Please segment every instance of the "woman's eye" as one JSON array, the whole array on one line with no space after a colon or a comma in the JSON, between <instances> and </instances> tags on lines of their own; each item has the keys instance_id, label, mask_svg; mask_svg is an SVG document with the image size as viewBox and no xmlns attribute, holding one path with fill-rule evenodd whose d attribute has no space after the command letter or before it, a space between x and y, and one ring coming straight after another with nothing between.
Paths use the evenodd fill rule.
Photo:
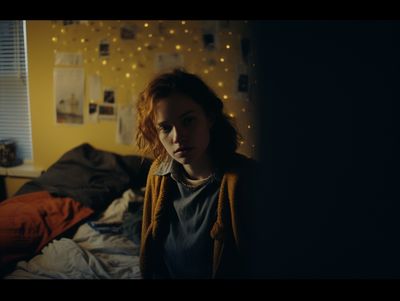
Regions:
<instances>
[{"instance_id":1,"label":"woman's eye","mask_svg":"<svg viewBox=\"0 0 400 301\"><path fill-rule=\"evenodd\" d=\"M172 127L167 125L162 125L164 126L159 126L159 131L164 132L162 133L166 133L170 132Z\"/></svg>"}]
</instances>

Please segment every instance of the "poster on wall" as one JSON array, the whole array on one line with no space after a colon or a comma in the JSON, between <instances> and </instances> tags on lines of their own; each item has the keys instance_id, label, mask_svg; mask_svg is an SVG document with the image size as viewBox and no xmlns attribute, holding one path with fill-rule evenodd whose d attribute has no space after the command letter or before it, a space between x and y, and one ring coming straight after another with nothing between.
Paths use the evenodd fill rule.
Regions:
<instances>
[{"instance_id":1,"label":"poster on wall","mask_svg":"<svg viewBox=\"0 0 400 301\"><path fill-rule=\"evenodd\" d=\"M83 124L83 112L84 90L84 68L54 68L54 82L56 117L56 123L65 124Z\"/></svg>"}]
</instances>

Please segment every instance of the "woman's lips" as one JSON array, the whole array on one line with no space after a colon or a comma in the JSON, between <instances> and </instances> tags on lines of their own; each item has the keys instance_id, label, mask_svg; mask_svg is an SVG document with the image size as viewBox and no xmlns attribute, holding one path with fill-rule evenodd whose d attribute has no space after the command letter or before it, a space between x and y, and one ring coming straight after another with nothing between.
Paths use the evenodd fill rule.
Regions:
<instances>
[{"instance_id":1,"label":"woman's lips","mask_svg":"<svg viewBox=\"0 0 400 301\"><path fill-rule=\"evenodd\" d=\"M191 151L194 148L190 147L184 147L177 149L175 152L175 154L180 155L184 155Z\"/></svg>"}]
</instances>

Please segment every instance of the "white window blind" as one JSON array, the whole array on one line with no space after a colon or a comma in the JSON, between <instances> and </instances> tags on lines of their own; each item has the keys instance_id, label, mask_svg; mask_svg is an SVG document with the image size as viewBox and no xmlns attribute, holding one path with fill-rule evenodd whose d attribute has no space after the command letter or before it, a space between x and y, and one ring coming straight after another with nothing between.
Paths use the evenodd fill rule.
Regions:
<instances>
[{"instance_id":1,"label":"white window blind","mask_svg":"<svg viewBox=\"0 0 400 301\"><path fill-rule=\"evenodd\" d=\"M31 124L28 93L26 42L26 38L25 21L17 20L5 21L1 20L0 23L0 139L12 139L16 141L17 147L17 156L22 159L27 160L32 160L32 151Z\"/></svg>"}]
</instances>

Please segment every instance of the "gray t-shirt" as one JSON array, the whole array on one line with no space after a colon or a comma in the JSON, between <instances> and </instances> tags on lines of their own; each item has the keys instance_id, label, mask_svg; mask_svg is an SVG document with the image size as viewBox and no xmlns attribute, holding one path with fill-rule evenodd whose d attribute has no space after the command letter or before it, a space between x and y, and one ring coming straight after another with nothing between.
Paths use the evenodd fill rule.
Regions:
<instances>
[{"instance_id":1,"label":"gray t-shirt","mask_svg":"<svg viewBox=\"0 0 400 301\"><path fill-rule=\"evenodd\" d=\"M173 203L168 234L165 241L163 258L168 271L171 278L210 278L212 273L212 267L213 245L210 235L211 228L216 220L217 212L217 202L221 177L216 174L211 175L208 179L201 181L194 186L185 177L180 165L174 161L163 169L163 174L169 173L176 184L172 198Z\"/></svg>"}]
</instances>

